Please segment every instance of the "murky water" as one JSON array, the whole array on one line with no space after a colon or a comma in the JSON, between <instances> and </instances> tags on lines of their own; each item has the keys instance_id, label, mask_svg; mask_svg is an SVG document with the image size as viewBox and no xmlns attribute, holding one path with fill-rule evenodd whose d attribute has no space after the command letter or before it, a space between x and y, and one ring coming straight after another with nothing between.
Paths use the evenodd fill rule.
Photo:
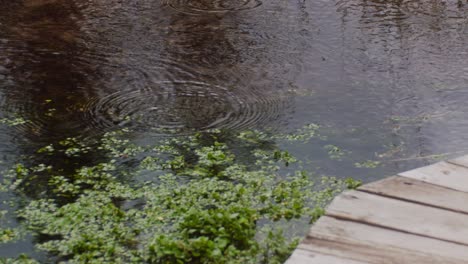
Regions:
<instances>
[{"instance_id":1,"label":"murky water","mask_svg":"<svg viewBox=\"0 0 468 264\"><path fill-rule=\"evenodd\" d=\"M436 159L468 153L468 2L464 0L342 0L338 1L312 0L98 0L0 0L0 116L8 118L21 116L30 122L20 125L2 128L0 150L5 164L37 146L51 143L68 136L94 137L116 128L130 127L137 131L140 138L181 134L216 128L239 130L251 128L290 131L310 123L320 124L325 139L304 144L281 143L293 153L309 161L308 166L321 173L341 177L351 176L366 181L378 179L396 172L432 162ZM344 155L340 158L329 157L329 145L339 147ZM372 168L368 161L381 162L377 168ZM12 246L4 246L1 252L8 252Z\"/></svg>"}]
</instances>

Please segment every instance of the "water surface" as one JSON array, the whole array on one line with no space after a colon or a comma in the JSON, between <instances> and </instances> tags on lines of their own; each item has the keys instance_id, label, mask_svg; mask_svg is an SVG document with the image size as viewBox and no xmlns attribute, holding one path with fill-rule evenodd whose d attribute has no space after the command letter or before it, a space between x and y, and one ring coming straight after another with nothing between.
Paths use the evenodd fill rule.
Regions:
<instances>
[{"instance_id":1,"label":"water surface","mask_svg":"<svg viewBox=\"0 0 468 264\"><path fill-rule=\"evenodd\" d=\"M292 153L305 159L307 168L321 174L343 177L351 176L366 181L376 180L400 171L431 163L438 159L465 154L468 150L468 28L468 2L460 0L390 0L293 1L275 0L99 0L0 0L0 117L5 118L23 117L29 122L12 127L2 127L0 148L4 167L41 146L72 136L92 138L122 127L131 127L141 141L150 141L155 137L170 136L214 129L234 130L255 129L283 132L291 131L311 123L320 125L323 138L304 143L277 142ZM340 148L340 157L332 156L331 147ZM0 246L0 254L7 254L12 246Z\"/></svg>"}]
</instances>

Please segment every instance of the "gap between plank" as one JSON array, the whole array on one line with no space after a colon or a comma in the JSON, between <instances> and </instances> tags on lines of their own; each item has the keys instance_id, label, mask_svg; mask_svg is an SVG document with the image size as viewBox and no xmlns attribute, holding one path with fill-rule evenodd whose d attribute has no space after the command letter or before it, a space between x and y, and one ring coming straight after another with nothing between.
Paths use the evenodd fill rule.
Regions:
<instances>
[{"instance_id":1,"label":"gap between plank","mask_svg":"<svg viewBox=\"0 0 468 264\"><path fill-rule=\"evenodd\" d=\"M394 176L402 177L404 178L418 181L435 186L442 188L444 188L453 191L465 193L468 193L468 192L457 189L452 188L447 186L440 185L432 182L426 181L419 179L406 176L401 174L398 174ZM468 167L462 166L461 166L457 164L450 163L450 165L459 166L464 168L468 168Z\"/></svg>"},{"instance_id":2,"label":"gap between plank","mask_svg":"<svg viewBox=\"0 0 468 264\"><path fill-rule=\"evenodd\" d=\"M356 189L356 191L357 191L370 194L387 198L392 198L390 199L398 200L411 203L425 206L434 208L463 214L468 215L468 212L456 210L457 209L452 209L435 205L427 203L417 201L401 197L399 197L387 194L380 193L373 191L368 190ZM442 186L431 184L435 186L441 187ZM445 188L448 189L450 188ZM457 190L452 190L455 191Z\"/></svg>"},{"instance_id":3,"label":"gap between plank","mask_svg":"<svg viewBox=\"0 0 468 264\"><path fill-rule=\"evenodd\" d=\"M468 165L464 165L462 164L454 162L456 161L447 160L446 162L451 164L454 165L466 168L468 169Z\"/></svg>"}]
</instances>

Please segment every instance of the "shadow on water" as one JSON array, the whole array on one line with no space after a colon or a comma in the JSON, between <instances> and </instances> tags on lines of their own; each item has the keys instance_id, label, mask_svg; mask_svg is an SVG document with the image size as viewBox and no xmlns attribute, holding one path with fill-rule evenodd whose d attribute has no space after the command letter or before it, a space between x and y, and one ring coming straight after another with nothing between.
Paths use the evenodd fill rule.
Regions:
<instances>
[{"instance_id":1,"label":"shadow on water","mask_svg":"<svg viewBox=\"0 0 468 264\"><path fill-rule=\"evenodd\" d=\"M25 136L36 142L44 142L68 135L72 136L80 134L82 126L79 122L80 112L72 107L93 95L93 78L99 74L95 69L78 64L77 60L85 53L84 45L80 45L81 32L77 23L81 15L75 4L69 1L24 1L22 5L17 5L13 8L3 11L15 15L1 26L4 28L2 51L3 66L7 73L5 83L1 85L2 101L2 113L8 117L19 116L29 121L22 125L16 126L16 136Z\"/></svg>"},{"instance_id":2,"label":"shadow on water","mask_svg":"<svg viewBox=\"0 0 468 264\"><path fill-rule=\"evenodd\" d=\"M79 66L74 62L84 52L83 48L79 43L81 33L76 22L80 19L80 13L75 4L68 1L30 1L11 1L7 3L1 2L0 21L0 103L1 115L5 118L21 118L28 121L6 129L2 129L3 151L3 162L16 162L20 155L27 155L36 150L38 146L51 143L56 140L67 135L73 136L79 134L80 126L76 121L80 115L67 107L78 103L92 92L90 79L95 73L91 68ZM0 251L2 256L16 256L19 252L32 251L31 239L2 246ZM37 196L46 186L40 182L34 182L27 195L32 198Z\"/></svg>"},{"instance_id":3,"label":"shadow on water","mask_svg":"<svg viewBox=\"0 0 468 264\"><path fill-rule=\"evenodd\" d=\"M178 133L186 131L220 128L243 128L260 127L276 121L291 104L289 95L280 83L273 85L265 81L253 81L257 77L250 73L243 64L244 57L251 55L246 46L235 46L236 16L226 17L224 9L232 11L236 6L224 7L219 3L208 4L207 9L217 10L204 16L187 16L172 8L185 4L176 2L160 6L151 1L143 3L90 3L54 1L30 1L15 5L8 12L18 14L3 24L8 37L3 40L5 77L10 80L1 86L4 93L3 112L22 116L30 121L18 129L26 130L20 133L42 139L58 136L91 135L98 134L117 127L129 126L145 132L157 129L174 129ZM254 55L257 63L261 63L261 55Z\"/></svg>"}]
</instances>

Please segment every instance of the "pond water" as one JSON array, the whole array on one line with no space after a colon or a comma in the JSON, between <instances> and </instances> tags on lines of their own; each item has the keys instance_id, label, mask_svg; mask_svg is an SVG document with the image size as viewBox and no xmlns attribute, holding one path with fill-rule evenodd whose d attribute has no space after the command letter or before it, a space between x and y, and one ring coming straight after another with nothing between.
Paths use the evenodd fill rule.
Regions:
<instances>
[{"instance_id":1,"label":"pond water","mask_svg":"<svg viewBox=\"0 0 468 264\"><path fill-rule=\"evenodd\" d=\"M463 0L166 0L0 0L0 118L22 117L29 122L0 129L0 152L5 166L38 148L68 137L96 138L106 132L127 126L132 129L140 142L151 141L156 137L170 137L215 129L230 131L254 129L282 132L292 131L308 124L319 124L321 139L297 143L278 141L279 145L306 161L305 167L318 173L342 178L350 176L365 182L380 179L398 172L431 163L436 160L468 153L468 3ZM0 255L13 250L11 245L0 245ZM22 247L33 247L27 243Z\"/></svg>"}]
</instances>

